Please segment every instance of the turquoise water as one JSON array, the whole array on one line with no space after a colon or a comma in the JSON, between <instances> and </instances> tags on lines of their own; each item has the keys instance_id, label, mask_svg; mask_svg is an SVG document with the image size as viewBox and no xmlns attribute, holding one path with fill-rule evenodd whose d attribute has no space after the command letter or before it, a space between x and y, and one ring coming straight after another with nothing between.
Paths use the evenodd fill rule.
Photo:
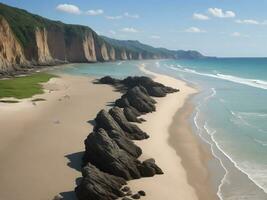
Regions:
<instances>
[{"instance_id":1,"label":"turquoise water","mask_svg":"<svg viewBox=\"0 0 267 200\"><path fill-rule=\"evenodd\" d=\"M97 64L82 64L72 65L64 70L65 72L80 75L92 75L96 76L111 75L117 77L124 77L128 75L142 75L137 66L142 63L146 63L146 65L149 70L169 75L179 79L185 80L199 88L200 93L194 97L192 102L197 106L191 120L196 134L200 136L210 147L216 159L216 163L223 173L218 178L216 187L220 198L229 200L250 199L256 200L267 199L267 104L267 59L255 58L221 58L219 59L187 60L134 61Z\"/></svg>"}]
</instances>

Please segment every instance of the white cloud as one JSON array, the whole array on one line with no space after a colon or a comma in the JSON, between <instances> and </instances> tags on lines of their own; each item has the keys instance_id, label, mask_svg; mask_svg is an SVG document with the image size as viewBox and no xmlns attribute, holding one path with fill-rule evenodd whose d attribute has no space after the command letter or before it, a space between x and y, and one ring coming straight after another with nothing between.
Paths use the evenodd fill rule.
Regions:
<instances>
[{"instance_id":1,"label":"white cloud","mask_svg":"<svg viewBox=\"0 0 267 200\"><path fill-rule=\"evenodd\" d=\"M101 9L96 9L98 10L89 10L84 13L87 15L94 16L103 14L105 12Z\"/></svg>"},{"instance_id":2,"label":"white cloud","mask_svg":"<svg viewBox=\"0 0 267 200\"><path fill-rule=\"evenodd\" d=\"M107 19L112 20L118 20L122 18L122 16L106 16Z\"/></svg>"},{"instance_id":3,"label":"white cloud","mask_svg":"<svg viewBox=\"0 0 267 200\"><path fill-rule=\"evenodd\" d=\"M246 19L242 20L237 20L235 21L236 23L245 24L257 25L264 24L264 23L265 22L261 23L259 21L251 19Z\"/></svg>"},{"instance_id":4,"label":"white cloud","mask_svg":"<svg viewBox=\"0 0 267 200\"><path fill-rule=\"evenodd\" d=\"M140 32L138 30L132 27L127 27L120 30L123 32L131 33L135 33Z\"/></svg>"},{"instance_id":5,"label":"white cloud","mask_svg":"<svg viewBox=\"0 0 267 200\"><path fill-rule=\"evenodd\" d=\"M195 27L191 27L187 29L184 31L191 33L202 33L207 32L205 30L201 30L200 28Z\"/></svg>"},{"instance_id":6,"label":"white cloud","mask_svg":"<svg viewBox=\"0 0 267 200\"><path fill-rule=\"evenodd\" d=\"M71 4L60 4L55 8L59 11L60 11L72 14L81 14L81 9L80 11L79 7L76 6Z\"/></svg>"},{"instance_id":7,"label":"white cloud","mask_svg":"<svg viewBox=\"0 0 267 200\"><path fill-rule=\"evenodd\" d=\"M125 17L137 19L141 17L137 14L130 14L127 12L125 12L124 15Z\"/></svg>"},{"instance_id":8,"label":"white cloud","mask_svg":"<svg viewBox=\"0 0 267 200\"><path fill-rule=\"evenodd\" d=\"M231 35L231 36L236 37L249 37L249 35L242 34L239 32L233 32Z\"/></svg>"},{"instance_id":9,"label":"white cloud","mask_svg":"<svg viewBox=\"0 0 267 200\"><path fill-rule=\"evenodd\" d=\"M193 15L193 19L200 20L209 20L209 17L205 15L198 13L194 13Z\"/></svg>"},{"instance_id":10,"label":"white cloud","mask_svg":"<svg viewBox=\"0 0 267 200\"><path fill-rule=\"evenodd\" d=\"M151 38L154 39L160 39L160 36L156 35L152 35Z\"/></svg>"},{"instance_id":11,"label":"white cloud","mask_svg":"<svg viewBox=\"0 0 267 200\"><path fill-rule=\"evenodd\" d=\"M231 35L235 37L240 37L241 35L241 33L237 32L233 32Z\"/></svg>"},{"instance_id":12,"label":"white cloud","mask_svg":"<svg viewBox=\"0 0 267 200\"><path fill-rule=\"evenodd\" d=\"M224 18L233 18L237 15L232 11L223 11L222 9L218 8L210 8L209 7L208 12L215 17Z\"/></svg>"}]
</instances>

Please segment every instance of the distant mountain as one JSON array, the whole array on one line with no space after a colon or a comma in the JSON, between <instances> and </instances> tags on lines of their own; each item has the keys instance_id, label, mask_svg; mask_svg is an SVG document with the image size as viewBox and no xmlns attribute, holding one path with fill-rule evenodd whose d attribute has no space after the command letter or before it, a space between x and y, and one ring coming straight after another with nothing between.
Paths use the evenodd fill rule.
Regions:
<instances>
[{"instance_id":1,"label":"distant mountain","mask_svg":"<svg viewBox=\"0 0 267 200\"><path fill-rule=\"evenodd\" d=\"M53 21L17 8L11 7L7 5L0 3L0 73L10 72L29 67L34 67L40 65L54 65L62 63L79 63L102 62L120 60L143 59L182 58L187 58L191 59L204 57L199 52L193 51L173 51L162 48L155 48L151 46L143 44L137 41L122 41L100 36L90 28L86 26L65 24L59 21Z\"/></svg>"},{"instance_id":2,"label":"distant mountain","mask_svg":"<svg viewBox=\"0 0 267 200\"><path fill-rule=\"evenodd\" d=\"M126 48L134 52L142 52L143 58L146 59L150 59L153 57L161 57L179 59L199 59L205 57L200 53L197 51L188 50L190 51L179 50L175 51L176 50L169 50L165 48L156 48L149 45L143 44L136 40L118 40L106 37L107 36L101 36L104 40L112 45L117 47L120 48Z\"/></svg>"}]
</instances>

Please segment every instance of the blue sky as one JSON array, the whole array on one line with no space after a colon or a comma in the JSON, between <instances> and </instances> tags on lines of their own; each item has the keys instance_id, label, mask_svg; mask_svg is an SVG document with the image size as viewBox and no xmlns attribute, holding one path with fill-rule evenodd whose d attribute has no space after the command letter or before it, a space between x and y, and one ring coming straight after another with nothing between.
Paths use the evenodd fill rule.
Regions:
<instances>
[{"instance_id":1,"label":"blue sky","mask_svg":"<svg viewBox=\"0 0 267 200\"><path fill-rule=\"evenodd\" d=\"M197 50L206 55L228 57L267 57L267 0L185 0L80 0L48 0L44 1L28 0L2 0L1 2L14 6L19 7L48 18L62 21L66 23L87 25L94 29L97 33L119 39L126 39L137 40L158 47L165 47L171 49L190 49Z\"/></svg>"}]
</instances>

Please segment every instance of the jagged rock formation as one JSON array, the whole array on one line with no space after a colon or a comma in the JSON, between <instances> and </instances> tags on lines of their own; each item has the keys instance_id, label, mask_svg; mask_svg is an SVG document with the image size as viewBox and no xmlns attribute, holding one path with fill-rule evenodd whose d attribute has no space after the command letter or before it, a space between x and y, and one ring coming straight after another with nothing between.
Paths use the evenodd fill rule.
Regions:
<instances>
[{"instance_id":1,"label":"jagged rock formation","mask_svg":"<svg viewBox=\"0 0 267 200\"><path fill-rule=\"evenodd\" d=\"M83 160L85 163L89 162L96 166L100 170L113 175L121 177L127 180L136 179L141 177L138 167L141 163L137 159L133 157L128 154L117 145L115 141L110 138L107 133L104 129L98 129L98 131L90 134L85 141L85 145L86 149Z\"/></svg>"},{"instance_id":2,"label":"jagged rock formation","mask_svg":"<svg viewBox=\"0 0 267 200\"><path fill-rule=\"evenodd\" d=\"M145 191L140 191L133 195L129 187L120 188L127 182L125 180L137 179L143 177L151 177L157 174L163 174L161 168L157 166L154 159L149 159L142 162L137 159L142 153L142 149L135 144L132 140L138 140L147 139L148 135L141 130L138 126L129 121L133 121L141 123L143 120L139 118L140 115L149 112L154 111L156 102L151 96L152 93L156 96L164 96L168 93L179 91L174 89L153 81L149 78L141 77L129 77L123 80L114 79L108 76L100 79L95 83L110 84L125 93L118 101L125 103L120 103L122 108L115 106L108 111L102 110L98 113L95 119L95 123L94 131L90 133L84 142L85 146L85 152L83 157L82 182L74 189L79 200L97 199L104 200L116 199L120 197L123 199L130 199L122 196L130 196L135 199L139 199L141 196L145 196ZM156 93L147 91L153 91L153 88L157 88L161 95Z\"/></svg>"},{"instance_id":3,"label":"jagged rock formation","mask_svg":"<svg viewBox=\"0 0 267 200\"><path fill-rule=\"evenodd\" d=\"M112 200L124 196L124 193L120 190L122 186L126 184L126 181L122 178L117 177L103 172L98 169L94 166L92 164L88 163L84 168L83 166L82 172L83 178L81 182L75 189L76 194L78 198L78 199L83 200Z\"/></svg>"},{"instance_id":4,"label":"jagged rock formation","mask_svg":"<svg viewBox=\"0 0 267 200\"><path fill-rule=\"evenodd\" d=\"M126 118L124 114L123 110L117 107L113 107L113 108L109 110L109 112L112 117L118 124L121 128L126 134L130 139L134 140L138 140L147 139L149 136L144 132L137 126L136 125L129 122Z\"/></svg>"}]
</instances>

